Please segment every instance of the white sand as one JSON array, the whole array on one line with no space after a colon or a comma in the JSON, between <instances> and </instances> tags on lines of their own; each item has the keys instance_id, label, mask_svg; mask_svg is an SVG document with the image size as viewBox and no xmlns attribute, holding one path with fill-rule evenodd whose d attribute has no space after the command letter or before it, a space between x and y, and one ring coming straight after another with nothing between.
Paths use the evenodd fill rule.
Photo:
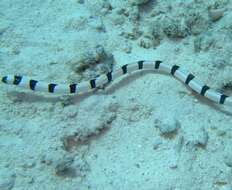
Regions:
<instances>
[{"instance_id":1,"label":"white sand","mask_svg":"<svg viewBox=\"0 0 232 190\"><path fill-rule=\"evenodd\" d=\"M52 189L61 190L156 190L197 190L201 189L224 190L232 190L232 131L231 108L215 105L193 93L178 81L169 76L147 73L129 77L115 83L104 91L100 90L94 94L65 98L32 92L0 84L0 190ZM112 10L107 10L106 1L100 0L86 0L83 5L76 0L46 0L42 1L24 0L0 0L0 74L19 74L33 77L44 81L67 82L76 77L85 81L86 75L78 77L72 68L73 63L78 62L82 54L98 45L102 45L107 53L114 55L115 68L131 62L141 60L162 60L170 64L177 64L190 71L213 88L221 89L223 84L231 81L231 35L232 23L231 2L211 0L205 3L201 2L175 0L171 1L152 1L147 5L131 5L131 1L119 0L111 1ZM167 31L163 35L159 45L152 45L151 33L148 28L159 20L163 26L170 17L181 24L189 12L193 26L188 26L190 30L176 41L174 28L169 37ZM223 12L223 16L216 21L208 15L208 10ZM125 34L137 35L133 27L144 34L138 34L138 38L127 38ZM150 48L140 47L141 40L146 41ZM136 19L136 15L140 15L140 20ZM125 53L131 49L131 53Z\"/></svg>"}]
</instances>

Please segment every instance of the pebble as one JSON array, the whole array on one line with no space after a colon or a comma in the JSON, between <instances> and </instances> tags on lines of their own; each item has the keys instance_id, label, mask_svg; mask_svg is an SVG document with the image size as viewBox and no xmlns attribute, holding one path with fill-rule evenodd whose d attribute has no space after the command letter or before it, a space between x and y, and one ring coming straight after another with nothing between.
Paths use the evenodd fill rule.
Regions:
<instances>
[{"instance_id":1,"label":"pebble","mask_svg":"<svg viewBox=\"0 0 232 190\"><path fill-rule=\"evenodd\" d=\"M184 137L182 136L180 136L177 142L174 147L174 150L178 153L180 153L184 143Z\"/></svg>"},{"instance_id":2,"label":"pebble","mask_svg":"<svg viewBox=\"0 0 232 190\"><path fill-rule=\"evenodd\" d=\"M202 129L200 131L199 129L196 137L197 137L195 140L194 144L197 145L205 147L207 145L208 139L208 134L204 128L200 128Z\"/></svg>"},{"instance_id":3,"label":"pebble","mask_svg":"<svg viewBox=\"0 0 232 190\"><path fill-rule=\"evenodd\" d=\"M222 9L216 9L214 10L210 10L209 12L209 16L212 22L215 22L219 20L224 16L224 11L226 10Z\"/></svg>"},{"instance_id":4,"label":"pebble","mask_svg":"<svg viewBox=\"0 0 232 190\"><path fill-rule=\"evenodd\" d=\"M162 144L162 140L160 138L156 138L153 143L153 148L154 150L158 149L161 144Z\"/></svg>"},{"instance_id":5,"label":"pebble","mask_svg":"<svg viewBox=\"0 0 232 190\"><path fill-rule=\"evenodd\" d=\"M64 157L64 158L58 161L57 162L55 166L55 173L57 176L66 177L70 177L75 176L75 170L76 169L72 168L73 161L74 161L72 157Z\"/></svg>"},{"instance_id":6,"label":"pebble","mask_svg":"<svg viewBox=\"0 0 232 190\"><path fill-rule=\"evenodd\" d=\"M169 168L172 169L176 169L178 166L178 162L177 158L173 159L169 162Z\"/></svg>"},{"instance_id":7,"label":"pebble","mask_svg":"<svg viewBox=\"0 0 232 190\"><path fill-rule=\"evenodd\" d=\"M181 126L180 122L177 120L173 118L171 120L163 122L157 119L155 121L155 127L159 129L161 133L161 135L169 135L174 133L177 132L177 131Z\"/></svg>"},{"instance_id":8,"label":"pebble","mask_svg":"<svg viewBox=\"0 0 232 190\"><path fill-rule=\"evenodd\" d=\"M98 18L94 18L90 19L88 23L91 28L93 28L98 31L104 31L105 29L105 27L101 18L97 17Z\"/></svg>"},{"instance_id":9,"label":"pebble","mask_svg":"<svg viewBox=\"0 0 232 190\"><path fill-rule=\"evenodd\" d=\"M202 128L191 131L191 133L190 134L185 136L185 137L187 144L189 144L193 146L193 148L196 147L202 147L202 148L206 147L208 140L208 134L206 130L202 126Z\"/></svg>"},{"instance_id":10,"label":"pebble","mask_svg":"<svg viewBox=\"0 0 232 190\"><path fill-rule=\"evenodd\" d=\"M36 165L35 161L30 161L26 162L23 164L22 165L23 168L26 169L32 168L36 166Z\"/></svg>"}]
</instances>

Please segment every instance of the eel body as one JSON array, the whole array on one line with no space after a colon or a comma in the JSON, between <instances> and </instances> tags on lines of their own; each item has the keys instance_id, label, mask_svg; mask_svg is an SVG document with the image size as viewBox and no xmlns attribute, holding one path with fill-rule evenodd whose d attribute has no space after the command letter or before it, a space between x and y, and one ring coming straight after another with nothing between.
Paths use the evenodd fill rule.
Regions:
<instances>
[{"instance_id":1,"label":"eel body","mask_svg":"<svg viewBox=\"0 0 232 190\"><path fill-rule=\"evenodd\" d=\"M137 62L123 65L122 67L114 71L111 71L96 78L94 78L88 81L82 82L78 84L64 84L48 83L36 80L30 78L25 76L13 75L9 75L1 77L0 80L4 83L21 87L35 91L52 93L63 94L85 93L94 89L102 86L124 75L138 71L146 70L153 71L162 72L173 76L178 79L194 91L208 99L219 104L232 105L232 98L222 93L215 91L205 84L198 80L196 78L192 73L188 73L180 69L179 65L169 65L160 61L139 61Z\"/></svg>"}]
</instances>

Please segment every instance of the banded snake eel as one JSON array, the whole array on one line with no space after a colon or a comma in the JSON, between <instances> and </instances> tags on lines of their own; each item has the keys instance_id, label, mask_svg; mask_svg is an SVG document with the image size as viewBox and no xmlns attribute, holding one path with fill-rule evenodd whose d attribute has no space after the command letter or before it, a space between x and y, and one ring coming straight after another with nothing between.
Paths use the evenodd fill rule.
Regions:
<instances>
[{"instance_id":1,"label":"banded snake eel","mask_svg":"<svg viewBox=\"0 0 232 190\"><path fill-rule=\"evenodd\" d=\"M140 70L145 70L162 72L166 74L170 74L181 81L191 89L201 95L214 102L221 104L228 105L232 105L232 98L222 93L213 90L208 86L200 81L199 82L193 74L182 71L178 65L169 65L160 61L138 61L131 64L125 64L120 68L114 71L111 71L96 78L94 78L88 81L82 82L78 84L64 84L48 83L35 80L24 76L14 75L0 76L0 80L4 83L14 85L35 91L41 92L45 92L61 94L85 93L91 90L109 83L115 79L120 77L128 73L131 73Z\"/></svg>"}]
</instances>

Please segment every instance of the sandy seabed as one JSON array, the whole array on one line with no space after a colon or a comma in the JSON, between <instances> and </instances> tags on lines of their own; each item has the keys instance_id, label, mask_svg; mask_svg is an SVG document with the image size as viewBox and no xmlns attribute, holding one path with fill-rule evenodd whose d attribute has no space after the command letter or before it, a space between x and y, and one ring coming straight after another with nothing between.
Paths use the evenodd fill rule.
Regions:
<instances>
[{"instance_id":1,"label":"sandy seabed","mask_svg":"<svg viewBox=\"0 0 232 190\"><path fill-rule=\"evenodd\" d=\"M54 190L181 190L232 190L232 108L214 104L198 95L170 76L148 72L129 76L115 82L106 88L87 94L71 96L59 96L31 91L1 84L0 113L0 190ZM177 64L189 71L213 88L231 95L232 37L232 2L228 0L189 0L185 1L177 0L168 1L150 0L38 0L0 0L0 75L15 74L30 76L42 81L64 83L86 81L107 71L138 60L161 60L172 65Z\"/></svg>"}]
</instances>

